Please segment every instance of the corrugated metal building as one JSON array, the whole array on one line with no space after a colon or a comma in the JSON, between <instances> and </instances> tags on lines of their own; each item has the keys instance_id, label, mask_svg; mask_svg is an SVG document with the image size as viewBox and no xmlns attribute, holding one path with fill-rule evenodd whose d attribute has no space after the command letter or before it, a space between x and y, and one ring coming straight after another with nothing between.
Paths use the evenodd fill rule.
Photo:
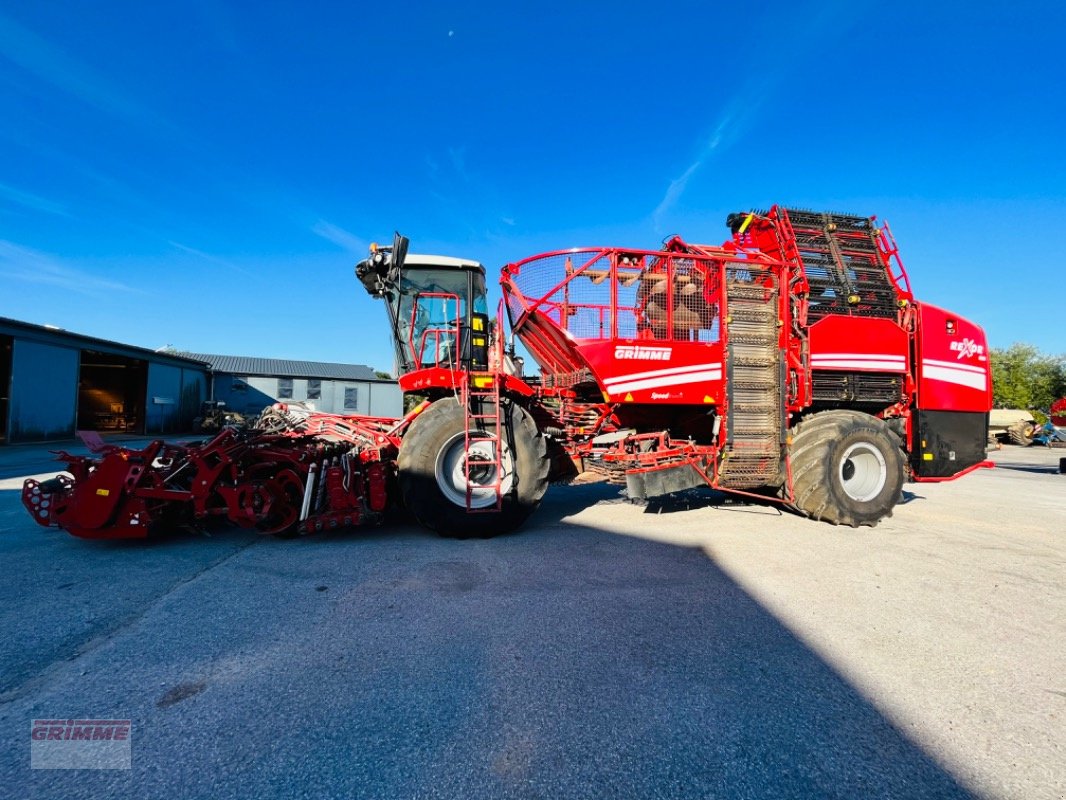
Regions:
<instances>
[{"instance_id":1,"label":"corrugated metal building","mask_svg":"<svg viewBox=\"0 0 1066 800\"><path fill-rule=\"evenodd\" d=\"M187 430L207 395L208 365L188 358L0 317L0 443L44 441L73 438L75 429L154 434L164 434Z\"/></svg>"},{"instance_id":2,"label":"corrugated metal building","mask_svg":"<svg viewBox=\"0 0 1066 800\"><path fill-rule=\"evenodd\" d=\"M402 416L402 394L395 381L378 378L368 366L157 351L0 317L0 444L72 439L76 429L151 435L188 432L205 399L224 400L230 409L254 415L276 401L310 401L319 411L391 417Z\"/></svg>"},{"instance_id":3,"label":"corrugated metal building","mask_svg":"<svg viewBox=\"0 0 1066 800\"><path fill-rule=\"evenodd\" d=\"M207 363L212 369L213 399L224 401L227 408L242 413L255 414L274 402L310 402L317 411L341 414L359 414L383 417L402 417L403 400L401 391L395 380L378 378L370 367L359 365L192 353L182 352L183 357Z\"/></svg>"}]
</instances>

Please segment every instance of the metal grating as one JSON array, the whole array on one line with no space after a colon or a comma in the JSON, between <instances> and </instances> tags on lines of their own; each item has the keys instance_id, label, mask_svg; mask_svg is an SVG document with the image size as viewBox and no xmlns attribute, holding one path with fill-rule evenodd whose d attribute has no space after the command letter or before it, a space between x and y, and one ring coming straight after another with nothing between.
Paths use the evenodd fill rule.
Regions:
<instances>
[{"instance_id":1,"label":"metal grating","mask_svg":"<svg viewBox=\"0 0 1066 800\"><path fill-rule=\"evenodd\" d=\"M888 266L877 243L878 231L871 218L847 215L788 209L787 214L795 236L795 242L810 287L808 316L814 321L830 314L886 318L895 318L898 312L897 291L890 277Z\"/></svg>"},{"instance_id":2,"label":"metal grating","mask_svg":"<svg viewBox=\"0 0 1066 800\"><path fill-rule=\"evenodd\" d=\"M903 397L904 382L901 375L893 373L865 373L815 370L812 374L813 399L820 402L859 403L875 403L887 406L899 402Z\"/></svg>"}]
</instances>

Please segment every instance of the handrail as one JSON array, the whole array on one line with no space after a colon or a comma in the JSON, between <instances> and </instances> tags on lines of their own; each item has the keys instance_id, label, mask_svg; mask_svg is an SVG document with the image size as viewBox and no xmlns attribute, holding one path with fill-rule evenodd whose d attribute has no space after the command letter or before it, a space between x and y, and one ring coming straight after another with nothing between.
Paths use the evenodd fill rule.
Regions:
<instances>
[{"instance_id":1,"label":"handrail","mask_svg":"<svg viewBox=\"0 0 1066 800\"><path fill-rule=\"evenodd\" d=\"M441 365L440 350L441 335L452 335L456 353L451 362L457 358L461 332L461 318L459 296L453 293L433 292L422 292L415 295L412 306L409 330L409 346L419 368L424 367L426 363L423 358L428 337L432 333L434 340L434 354L433 365ZM419 342L419 346L416 350L414 340L419 302L423 298L440 298L444 300L454 300L456 305L455 323L453 327L428 327L422 332Z\"/></svg>"}]
</instances>

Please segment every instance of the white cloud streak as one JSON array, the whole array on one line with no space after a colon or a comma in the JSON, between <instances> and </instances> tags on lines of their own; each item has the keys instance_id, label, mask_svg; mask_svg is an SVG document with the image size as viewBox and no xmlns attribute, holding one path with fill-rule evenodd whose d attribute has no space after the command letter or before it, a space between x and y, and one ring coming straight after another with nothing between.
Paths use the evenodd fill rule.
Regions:
<instances>
[{"instance_id":1,"label":"white cloud streak","mask_svg":"<svg viewBox=\"0 0 1066 800\"><path fill-rule=\"evenodd\" d=\"M20 190L8 185L0 183L0 196L9 202L33 210L64 217L70 217L70 215L61 204L49 200L34 194Z\"/></svg>"},{"instance_id":2,"label":"white cloud streak","mask_svg":"<svg viewBox=\"0 0 1066 800\"><path fill-rule=\"evenodd\" d=\"M369 243L346 230L324 220L320 220L310 229L318 236L329 241L350 252L360 254L366 254Z\"/></svg>"},{"instance_id":3,"label":"white cloud streak","mask_svg":"<svg viewBox=\"0 0 1066 800\"><path fill-rule=\"evenodd\" d=\"M0 278L8 280L52 286L80 294L97 297L116 292L142 294L141 290L120 282L102 278L86 271L66 264L56 257L6 240L0 240Z\"/></svg>"},{"instance_id":4,"label":"white cloud streak","mask_svg":"<svg viewBox=\"0 0 1066 800\"><path fill-rule=\"evenodd\" d=\"M653 212L652 217L656 230L661 232L663 220L685 191L692 176L721 149L726 148L742 135L771 93L775 82L767 74L759 78L746 81L742 89L720 114L712 133L703 143L696 160L680 175L671 181L662 199Z\"/></svg>"},{"instance_id":5,"label":"white cloud streak","mask_svg":"<svg viewBox=\"0 0 1066 800\"><path fill-rule=\"evenodd\" d=\"M455 174L465 183L470 183L471 179L466 164L466 146L459 147L449 147L447 150L448 156Z\"/></svg>"},{"instance_id":6,"label":"white cloud streak","mask_svg":"<svg viewBox=\"0 0 1066 800\"><path fill-rule=\"evenodd\" d=\"M201 259L227 268L247 276L254 277L254 273L228 260L185 245L175 241L168 241L168 244L181 251L197 257Z\"/></svg>"},{"instance_id":7,"label":"white cloud streak","mask_svg":"<svg viewBox=\"0 0 1066 800\"><path fill-rule=\"evenodd\" d=\"M143 127L147 123L158 127L171 128L170 124L136 103L114 84L87 64L76 59L0 11L0 55L40 80L68 93L88 104Z\"/></svg>"},{"instance_id":8,"label":"white cloud streak","mask_svg":"<svg viewBox=\"0 0 1066 800\"><path fill-rule=\"evenodd\" d=\"M712 132L700 143L697 157L681 174L671 180L660 202L651 214L655 229L660 233L664 219L684 193L692 177L715 155L731 146L749 130L764 107L787 77L795 72L801 63L847 29L860 21L865 3L848 0L848 4L825 3L795 9L798 16L793 25L780 22L771 28L787 33L787 37L778 42L762 42L763 47L769 52L775 52L775 68L750 72L739 84L735 93L718 114Z\"/></svg>"}]
</instances>

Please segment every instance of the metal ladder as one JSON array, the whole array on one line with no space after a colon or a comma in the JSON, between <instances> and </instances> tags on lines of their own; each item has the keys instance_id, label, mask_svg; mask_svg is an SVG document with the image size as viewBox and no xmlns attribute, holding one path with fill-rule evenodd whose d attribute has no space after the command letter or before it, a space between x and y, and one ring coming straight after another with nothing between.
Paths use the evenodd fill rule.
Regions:
<instances>
[{"instance_id":1,"label":"metal ladder","mask_svg":"<svg viewBox=\"0 0 1066 800\"><path fill-rule=\"evenodd\" d=\"M502 428L499 375L491 372L472 372L464 382L461 400L465 407L464 430L464 468L466 508L468 513L499 512L502 507L502 462L501 445ZM476 508L472 507L474 488L471 483L471 475L481 473L485 470L491 470L491 481L477 480L476 489L492 489L495 494L495 503ZM492 458L472 458L470 454L472 443L491 448ZM479 381L485 385L478 386Z\"/></svg>"},{"instance_id":2,"label":"metal ladder","mask_svg":"<svg viewBox=\"0 0 1066 800\"><path fill-rule=\"evenodd\" d=\"M778 287L769 288L761 280L743 281L733 277L726 283L727 385L726 445L719 470L719 484L724 488L747 489L781 485L784 479L782 460L784 419L783 362L779 342L778 313Z\"/></svg>"}]
</instances>

